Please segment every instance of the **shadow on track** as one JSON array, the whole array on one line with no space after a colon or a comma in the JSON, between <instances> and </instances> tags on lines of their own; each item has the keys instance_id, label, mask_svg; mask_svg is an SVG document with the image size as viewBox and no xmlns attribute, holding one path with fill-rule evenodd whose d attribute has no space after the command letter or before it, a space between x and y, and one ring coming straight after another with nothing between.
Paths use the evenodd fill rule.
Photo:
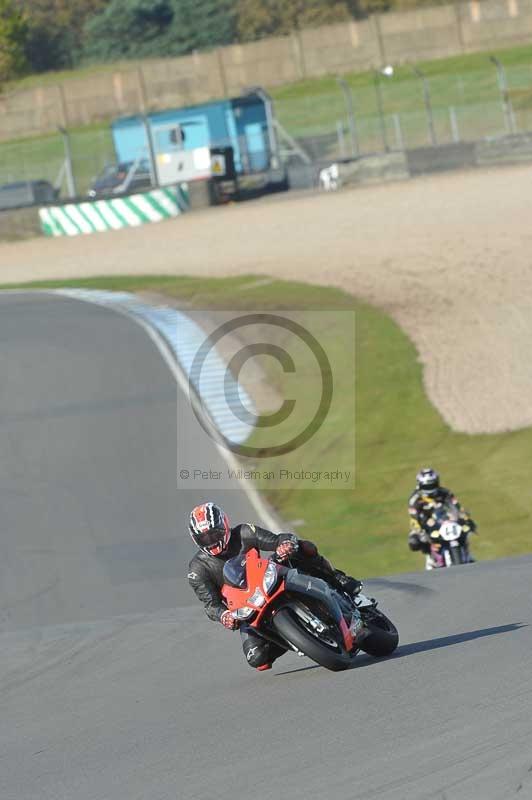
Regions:
<instances>
[{"instance_id":1,"label":"shadow on track","mask_svg":"<svg viewBox=\"0 0 532 800\"><path fill-rule=\"evenodd\" d=\"M355 660L354 667L360 667L367 666L378 661L394 660L424 652L438 649L482 638L515 631L528 626L526 623L510 623L510 624L480 629L438 638L421 641L399 646L397 650L387 658L376 659L369 657L359 661Z\"/></svg>"},{"instance_id":2,"label":"shadow on track","mask_svg":"<svg viewBox=\"0 0 532 800\"><path fill-rule=\"evenodd\" d=\"M297 673L317 669L325 669L316 663L311 665L307 666L285 671L283 672L275 673L275 677L278 677Z\"/></svg>"},{"instance_id":3,"label":"shadow on track","mask_svg":"<svg viewBox=\"0 0 532 800\"><path fill-rule=\"evenodd\" d=\"M529 625L525 623L511 623L505 625L471 631L462 633L413 643L400 646L393 654L386 658L373 658L362 653L354 659L353 665L354 669L372 665L378 662L393 660L427 651L434 650L482 638L515 631ZM277 677L320 668L316 663L312 665L276 673Z\"/></svg>"}]
</instances>

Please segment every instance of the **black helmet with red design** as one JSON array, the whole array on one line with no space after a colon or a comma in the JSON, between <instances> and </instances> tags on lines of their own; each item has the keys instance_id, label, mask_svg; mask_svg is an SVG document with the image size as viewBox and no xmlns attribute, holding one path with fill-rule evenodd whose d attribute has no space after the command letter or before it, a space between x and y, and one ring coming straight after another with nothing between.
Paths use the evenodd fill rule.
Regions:
<instances>
[{"instance_id":1,"label":"black helmet with red design","mask_svg":"<svg viewBox=\"0 0 532 800\"><path fill-rule=\"evenodd\" d=\"M231 534L229 520L223 509L211 502L207 502L194 508L190 514L189 527L190 535L197 546L207 554L213 556L219 556L227 550Z\"/></svg>"},{"instance_id":2,"label":"black helmet with red design","mask_svg":"<svg viewBox=\"0 0 532 800\"><path fill-rule=\"evenodd\" d=\"M416 478L417 489L427 495L431 496L437 493L440 487L440 480L438 472L431 468L427 467L420 470L417 475Z\"/></svg>"}]
</instances>

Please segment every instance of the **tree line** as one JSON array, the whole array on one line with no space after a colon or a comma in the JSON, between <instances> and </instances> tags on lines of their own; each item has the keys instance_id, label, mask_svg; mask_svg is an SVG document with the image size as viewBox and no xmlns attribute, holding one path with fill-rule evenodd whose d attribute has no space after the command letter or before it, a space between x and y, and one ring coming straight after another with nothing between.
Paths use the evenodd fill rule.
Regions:
<instances>
[{"instance_id":1,"label":"tree line","mask_svg":"<svg viewBox=\"0 0 532 800\"><path fill-rule=\"evenodd\" d=\"M284 35L298 29L365 17L372 12L431 3L435 0L0 0L0 82L25 74L72 68L87 63L116 61L122 59L176 56L233 43L253 41L267 36Z\"/></svg>"}]
</instances>

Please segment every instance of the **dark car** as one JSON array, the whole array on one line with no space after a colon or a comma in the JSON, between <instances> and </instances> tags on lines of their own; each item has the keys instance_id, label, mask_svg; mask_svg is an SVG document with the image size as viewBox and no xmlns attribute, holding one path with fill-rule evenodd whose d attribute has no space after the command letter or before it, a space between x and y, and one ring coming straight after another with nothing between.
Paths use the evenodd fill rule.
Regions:
<instances>
[{"instance_id":1,"label":"dark car","mask_svg":"<svg viewBox=\"0 0 532 800\"><path fill-rule=\"evenodd\" d=\"M126 194L130 194L136 191L149 189L152 185L151 172L147 161L139 162L124 162L117 164L107 165L100 175L94 180L88 193L89 196L94 198Z\"/></svg>"},{"instance_id":2,"label":"dark car","mask_svg":"<svg viewBox=\"0 0 532 800\"><path fill-rule=\"evenodd\" d=\"M39 205L46 205L55 202L59 194L59 190L55 188L47 180L35 180L33 181L24 181L1 185L0 188L0 211L34 206Z\"/></svg>"}]
</instances>

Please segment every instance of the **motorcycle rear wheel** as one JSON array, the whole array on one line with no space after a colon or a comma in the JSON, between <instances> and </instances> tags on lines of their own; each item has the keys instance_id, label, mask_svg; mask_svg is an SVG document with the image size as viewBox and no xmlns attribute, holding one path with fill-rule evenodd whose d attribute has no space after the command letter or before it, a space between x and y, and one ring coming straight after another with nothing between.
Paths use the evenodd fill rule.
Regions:
<instances>
[{"instance_id":1,"label":"motorcycle rear wheel","mask_svg":"<svg viewBox=\"0 0 532 800\"><path fill-rule=\"evenodd\" d=\"M276 613L272 621L274 626L280 635L311 659L321 666L333 671L339 671L347 669L352 666L353 659L350 653L346 651L344 647L338 644L338 649L333 650L330 646L321 641L313 634L308 631L303 622L295 613L288 608L283 608Z\"/></svg>"},{"instance_id":2,"label":"motorcycle rear wheel","mask_svg":"<svg viewBox=\"0 0 532 800\"><path fill-rule=\"evenodd\" d=\"M397 647L399 642L399 634L394 624L381 612L374 608L366 610L360 609L364 625L371 633L360 644L360 648L369 655L376 657L382 657L390 655Z\"/></svg>"}]
</instances>

